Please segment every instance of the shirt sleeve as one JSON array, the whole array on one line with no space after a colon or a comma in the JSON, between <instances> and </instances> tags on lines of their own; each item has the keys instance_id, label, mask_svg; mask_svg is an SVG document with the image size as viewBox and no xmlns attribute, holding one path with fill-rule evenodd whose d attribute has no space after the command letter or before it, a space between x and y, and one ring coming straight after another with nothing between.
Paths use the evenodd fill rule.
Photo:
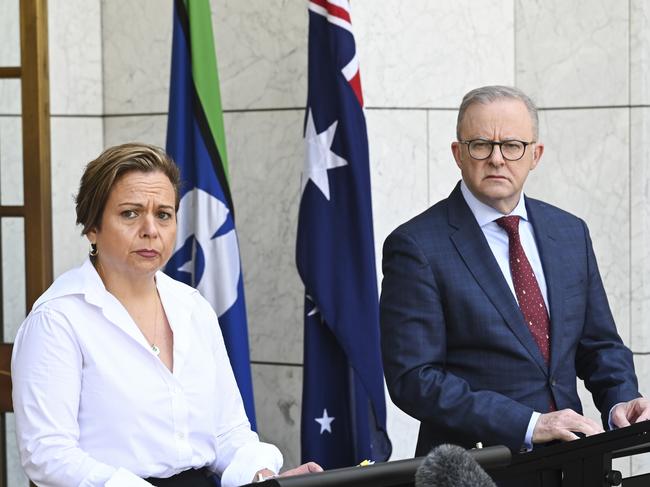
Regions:
<instances>
[{"instance_id":1,"label":"shirt sleeve","mask_svg":"<svg viewBox=\"0 0 650 487\"><path fill-rule=\"evenodd\" d=\"M96 460L79 447L79 427L77 419L81 387L83 357L69 323L61 314L51 310L40 310L29 315L21 327L15 341L12 362L13 401L15 413L16 430L21 462L28 477L39 486L56 487L67 487L73 485L88 487L109 485L134 486L145 486L150 484L131 473Z\"/></svg>"},{"instance_id":2,"label":"shirt sleeve","mask_svg":"<svg viewBox=\"0 0 650 487\"><path fill-rule=\"evenodd\" d=\"M612 415L614 408L620 404L622 404L625 402L619 402L612 406L609 411L607 425L608 423L609 430L613 430L618 429L618 427L612 423Z\"/></svg>"},{"instance_id":3,"label":"shirt sleeve","mask_svg":"<svg viewBox=\"0 0 650 487\"><path fill-rule=\"evenodd\" d=\"M236 449L235 453L230 463L223 472L221 479L221 487L235 487L253 482L254 477L256 472L265 468L277 473L280 469L282 465L282 456L279 450L274 445L261 442L256 437L255 441L248 442Z\"/></svg>"},{"instance_id":4,"label":"shirt sleeve","mask_svg":"<svg viewBox=\"0 0 650 487\"><path fill-rule=\"evenodd\" d=\"M527 451L532 451L533 447L533 435L536 424L538 420L541 415L541 413L534 411L532 414L528 425L524 442L524 449Z\"/></svg>"},{"instance_id":5,"label":"shirt sleeve","mask_svg":"<svg viewBox=\"0 0 650 487\"><path fill-rule=\"evenodd\" d=\"M223 372L217 375L218 384L216 390L220 391L219 397L214 399L219 403L217 427L217 450L216 460L210 468L221 476L221 487L233 487L252 482L256 471L266 468L276 473L282 468L283 458L278 448L273 445L259 441L258 435L251 430L227 353L216 315L207 302L200 298L202 303L201 314L206 318L213 333L213 350L216 369Z\"/></svg>"}]
</instances>

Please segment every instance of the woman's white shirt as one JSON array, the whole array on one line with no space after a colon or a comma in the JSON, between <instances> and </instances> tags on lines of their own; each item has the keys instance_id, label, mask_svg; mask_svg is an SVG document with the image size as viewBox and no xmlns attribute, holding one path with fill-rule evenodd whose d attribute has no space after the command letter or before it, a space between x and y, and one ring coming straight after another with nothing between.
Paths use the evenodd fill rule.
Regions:
<instances>
[{"instance_id":1,"label":"woman's white shirt","mask_svg":"<svg viewBox=\"0 0 650 487\"><path fill-rule=\"evenodd\" d=\"M205 467L220 475L223 487L235 486L251 482L255 473L264 467L279 472L283 457L275 446L261 442L250 427L228 358L216 315L210 305L196 290L161 273L156 274L157 288L173 334L173 374L158 358L122 304L107 291L89 259L83 265L60 276L38 300L19 330L15 341L12 363L13 401L21 460L27 474L36 484L46 486L150 485L141 478L171 476L189 468Z\"/></svg>"}]
</instances>

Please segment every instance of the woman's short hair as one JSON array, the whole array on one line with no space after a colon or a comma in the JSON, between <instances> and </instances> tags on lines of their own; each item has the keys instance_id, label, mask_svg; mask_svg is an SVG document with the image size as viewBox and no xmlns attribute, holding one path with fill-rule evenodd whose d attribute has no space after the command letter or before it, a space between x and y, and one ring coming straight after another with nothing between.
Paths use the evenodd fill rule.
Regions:
<instances>
[{"instance_id":1,"label":"woman's short hair","mask_svg":"<svg viewBox=\"0 0 650 487\"><path fill-rule=\"evenodd\" d=\"M89 231L100 228L102 215L109 195L115 183L127 173L132 171L147 172L155 172L160 171L168 177L175 191L175 209L179 209L180 171L170 156L166 154L164 150L156 146L142 143L128 143L108 148L86 166L80 182L80 186L76 199L76 223L83 226L82 235L86 235Z\"/></svg>"}]
</instances>

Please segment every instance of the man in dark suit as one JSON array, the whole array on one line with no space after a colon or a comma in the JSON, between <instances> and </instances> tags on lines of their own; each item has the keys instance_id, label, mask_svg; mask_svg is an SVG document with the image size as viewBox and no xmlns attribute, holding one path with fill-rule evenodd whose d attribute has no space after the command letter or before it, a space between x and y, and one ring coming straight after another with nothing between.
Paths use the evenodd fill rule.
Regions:
<instances>
[{"instance_id":1,"label":"man in dark suit","mask_svg":"<svg viewBox=\"0 0 650 487\"><path fill-rule=\"evenodd\" d=\"M587 226L582 220L549 204L523 196L522 190L527 177L540 161L544 147L538 140L537 111L531 99L518 89L491 85L471 91L464 98L458 114L457 139L450 147L463 178L448 197L396 229L384 244L381 308L382 351L388 388L395 405L422 422L415 455L425 455L432 446L446 442L472 447L477 443L506 445L514 452L554 440L566 441L604 431L599 424L583 416L576 386L576 376L584 381L602 415L604 427L621 427L650 418L650 402L639 394L632 355L619 338L598 270Z\"/></svg>"}]
</instances>

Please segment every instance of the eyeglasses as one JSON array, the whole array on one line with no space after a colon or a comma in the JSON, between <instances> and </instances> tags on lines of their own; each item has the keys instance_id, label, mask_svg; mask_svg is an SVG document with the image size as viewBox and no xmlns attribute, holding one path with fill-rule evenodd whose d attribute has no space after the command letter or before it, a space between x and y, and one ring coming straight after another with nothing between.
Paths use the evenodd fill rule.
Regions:
<instances>
[{"instance_id":1,"label":"eyeglasses","mask_svg":"<svg viewBox=\"0 0 650 487\"><path fill-rule=\"evenodd\" d=\"M492 154L495 146L499 146L503 159L510 161L517 161L523 157L527 146L535 143L537 141L526 142L517 140L497 141L493 141L481 139L474 139L467 141L459 141L460 144L467 145L471 157L478 160L484 160L489 158Z\"/></svg>"}]
</instances>

